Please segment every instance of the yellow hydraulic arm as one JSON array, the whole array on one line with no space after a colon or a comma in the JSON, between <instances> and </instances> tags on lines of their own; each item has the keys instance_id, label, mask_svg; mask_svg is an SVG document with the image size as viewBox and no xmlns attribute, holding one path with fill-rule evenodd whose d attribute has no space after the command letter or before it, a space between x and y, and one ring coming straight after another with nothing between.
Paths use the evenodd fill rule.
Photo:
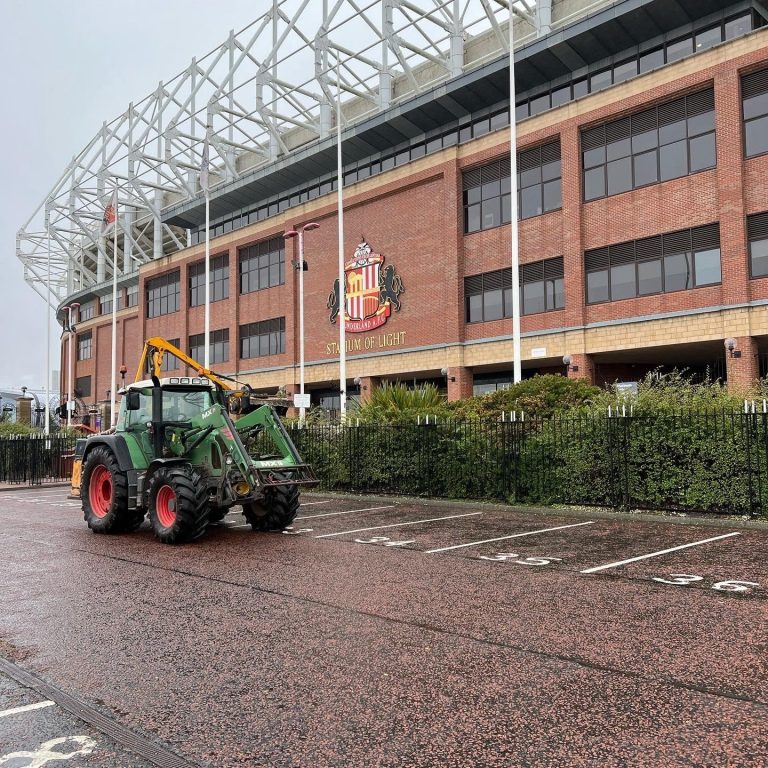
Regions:
<instances>
[{"instance_id":1,"label":"yellow hydraulic arm","mask_svg":"<svg viewBox=\"0 0 768 768\"><path fill-rule=\"evenodd\" d=\"M196 375L204 376L218 385L225 390L233 390L232 386L223 379L208 369L166 340L160 337L150 337L145 343L134 382L145 380L147 375L161 377L163 358L166 353L171 354L193 370Z\"/></svg>"}]
</instances>

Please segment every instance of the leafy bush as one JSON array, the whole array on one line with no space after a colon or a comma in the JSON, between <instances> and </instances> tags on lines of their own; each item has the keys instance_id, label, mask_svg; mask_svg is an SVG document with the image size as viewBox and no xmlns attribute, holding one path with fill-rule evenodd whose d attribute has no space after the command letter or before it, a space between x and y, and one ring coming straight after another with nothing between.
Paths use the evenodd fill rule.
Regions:
<instances>
[{"instance_id":1,"label":"leafy bush","mask_svg":"<svg viewBox=\"0 0 768 768\"><path fill-rule=\"evenodd\" d=\"M28 425L8 422L0 422L0 437L4 437L16 435L21 435L34 434L40 431Z\"/></svg>"},{"instance_id":2,"label":"leafy bush","mask_svg":"<svg viewBox=\"0 0 768 768\"><path fill-rule=\"evenodd\" d=\"M436 386L429 384L412 389L401 383L385 384L373 390L368 400L362 403L355 416L361 423L396 424L413 423L425 417L446 417L449 412L445 401Z\"/></svg>"}]
</instances>

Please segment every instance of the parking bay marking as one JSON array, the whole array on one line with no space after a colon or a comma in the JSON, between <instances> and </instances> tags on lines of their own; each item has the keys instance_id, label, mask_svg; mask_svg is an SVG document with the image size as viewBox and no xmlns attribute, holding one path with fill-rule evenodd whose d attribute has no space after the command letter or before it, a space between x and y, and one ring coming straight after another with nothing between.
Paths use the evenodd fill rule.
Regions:
<instances>
[{"instance_id":1,"label":"parking bay marking","mask_svg":"<svg viewBox=\"0 0 768 768\"><path fill-rule=\"evenodd\" d=\"M579 573L586 574L593 573L650 558L704 544L735 536L740 535L740 531L722 535L694 542L639 556L583 570Z\"/></svg>"},{"instance_id":2,"label":"parking bay marking","mask_svg":"<svg viewBox=\"0 0 768 768\"><path fill-rule=\"evenodd\" d=\"M369 527L344 531L316 536L315 538L324 538L337 536L347 534L390 528L427 523L473 516L482 515L482 512L475 512L443 517L396 523L385 525Z\"/></svg>"},{"instance_id":3,"label":"parking bay marking","mask_svg":"<svg viewBox=\"0 0 768 768\"><path fill-rule=\"evenodd\" d=\"M594 524L594 521L584 522L531 531L489 539L473 542L428 550L424 553L429 554L442 552L461 548L465 548L479 545L489 543L528 536L536 534Z\"/></svg>"},{"instance_id":4,"label":"parking bay marking","mask_svg":"<svg viewBox=\"0 0 768 768\"><path fill-rule=\"evenodd\" d=\"M55 705L55 702L48 700L38 702L31 704L0 711L0 718L38 709L44 708Z\"/></svg>"},{"instance_id":5,"label":"parking bay marking","mask_svg":"<svg viewBox=\"0 0 768 768\"><path fill-rule=\"evenodd\" d=\"M358 509L353 510L319 514L315 515L310 515L296 516L296 520L316 518L323 517L344 515L394 508L397 505L388 505L386 506L379 506L370 508Z\"/></svg>"}]
</instances>

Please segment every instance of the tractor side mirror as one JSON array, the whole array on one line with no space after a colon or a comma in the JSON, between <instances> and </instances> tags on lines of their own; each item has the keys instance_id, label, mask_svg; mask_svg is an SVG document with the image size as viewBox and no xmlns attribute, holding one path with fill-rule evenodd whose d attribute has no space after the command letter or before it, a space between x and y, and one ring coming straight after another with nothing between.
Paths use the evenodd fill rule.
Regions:
<instances>
[{"instance_id":1,"label":"tractor side mirror","mask_svg":"<svg viewBox=\"0 0 768 768\"><path fill-rule=\"evenodd\" d=\"M126 394L126 411L136 411L140 409L141 405L140 392L136 390L129 390Z\"/></svg>"}]
</instances>

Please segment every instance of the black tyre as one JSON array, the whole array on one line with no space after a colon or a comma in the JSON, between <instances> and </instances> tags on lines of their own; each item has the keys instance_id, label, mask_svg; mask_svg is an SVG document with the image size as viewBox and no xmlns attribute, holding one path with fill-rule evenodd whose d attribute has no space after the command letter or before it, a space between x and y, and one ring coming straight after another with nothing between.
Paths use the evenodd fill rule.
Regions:
<instances>
[{"instance_id":1,"label":"black tyre","mask_svg":"<svg viewBox=\"0 0 768 768\"><path fill-rule=\"evenodd\" d=\"M87 457L83 471L81 490L82 507L85 519L90 529L96 533L120 533L134 530L143 522L144 515L142 510L128 510L128 483L126 474L120 470L116 457L107 446L97 446Z\"/></svg>"},{"instance_id":2,"label":"black tyre","mask_svg":"<svg viewBox=\"0 0 768 768\"><path fill-rule=\"evenodd\" d=\"M243 504L243 514L254 531L278 531L284 529L292 524L297 514L299 506L299 490L296 484L280 486L266 487L264 498L261 502L255 502Z\"/></svg>"},{"instance_id":3,"label":"black tyre","mask_svg":"<svg viewBox=\"0 0 768 768\"><path fill-rule=\"evenodd\" d=\"M161 542L169 544L178 544L197 539L205 530L208 519L208 510L206 490L198 473L188 463L160 468L151 478L149 492L149 516L155 535Z\"/></svg>"}]
</instances>

